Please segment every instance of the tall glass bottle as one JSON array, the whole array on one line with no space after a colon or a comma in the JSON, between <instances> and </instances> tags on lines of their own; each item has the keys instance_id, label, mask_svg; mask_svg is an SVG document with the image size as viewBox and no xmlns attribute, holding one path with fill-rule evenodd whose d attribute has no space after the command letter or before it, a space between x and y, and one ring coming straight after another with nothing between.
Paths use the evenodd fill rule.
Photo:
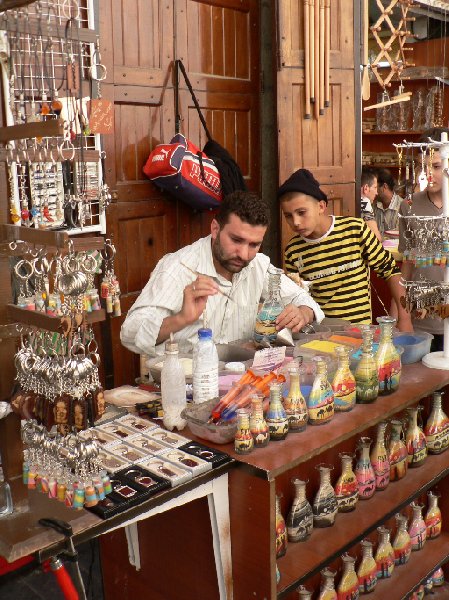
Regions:
<instances>
[{"instance_id":1,"label":"tall glass bottle","mask_svg":"<svg viewBox=\"0 0 449 600\"><path fill-rule=\"evenodd\" d=\"M361 331L363 340L362 347L362 355L356 369L354 374L356 382L356 402L361 404L372 403L377 399L379 386L376 360L374 356L373 347L373 333L368 325L362 326Z\"/></svg>"},{"instance_id":2,"label":"tall glass bottle","mask_svg":"<svg viewBox=\"0 0 449 600\"><path fill-rule=\"evenodd\" d=\"M343 573L337 588L337 600L357 600L359 596L359 584L357 575L355 571L355 558L354 558L346 553L342 555L343 567Z\"/></svg>"},{"instance_id":3,"label":"tall glass bottle","mask_svg":"<svg viewBox=\"0 0 449 600\"><path fill-rule=\"evenodd\" d=\"M288 393L284 400L284 406L289 422L289 431L294 432L300 432L305 430L308 419L307 405L300 388L300 377L299 370L296 366L289 369L290 384Z\"/></svg>"},{"instance_id":4,"label":"tall glass bottle","mask_svg":"<svg viewBox=\"0 0 449 600\"><path fill-rule=\"evenodd\" d=\"M249 419L249 411L245 408L241 408L236 411L238 420L237 429L235 434L234 447L236 453L244 455L245 454L249 454L254 448L254 440L250 430Z\"/></svg>"},{"instance_id":5,"label":"tall glass bottle","mask_svg":"<svg viewBox=\"0 0 449 600\"><path fill-rule=\"evenodd\" d=\"M356 401L356 385L355 378L349 367L349 349L344 346L337 346L335 350L337 357L337 369L332 382L332 387L334 395L334 407L335 411L343 412L347 412L353 409Z\"/></svg>"},{"instance_id":6,"label":"tall glass bottle","mask_svg":"<svg viewBox=\"0 0 449 600\"><path fill-rule=\"evenodd\" d=\"M422 549L426 541L427 530L425 522L422 515L423 505L417 504L413 502L410 506L412 507L413 512L411 521L409 527L408 531L411 539L412 551L418 551Z\"/></svg>"},{"instance_id":7,"label":"tall glass bottle","mask_svg":"<svg viewBox=\"0 0 449 600\"><path fill-rule=\"evenodd\" d=\"M335 491L339 512L349 512L355 509L356 504L358 500L358 489L356 476L352 468L353 459L353 455L348 453L341 453L339 454L341 461L341 474L335 486Z\"/></svg>"},{"instance_id":8,"label":"tall glass bottle","mask_svg":"<svg viewBox=\"0 0 449 600\"><path fill-rule=\"evenodd\" d=\"M382 526L377 528L379 539L379 543L376 551L375 558L377 566L377 577L378 579L391 577L395 565L394 556L394 552L390 540L390 530Z\"/></svg>"},{"instance_id":9,"label":"tall glass bottle","mask_svg":"<svg viewBox=\"0 0 449 600\"><path fill-rule=\"evenodd\" d=\"M396 318L386 316L376 318L380 328L380 340L378 349L376 354L376 358L378 371L379 391L379 395L387 395L392 393L398 389L401 375L401 360L400 353L393 343L393 329L396 322Z\"/></svg>"},{"instance_id":10,"label":"tall glass bottle","mask_svg":"<svg viewBox=\"0 0 449 600\"><path fill-rule=\"evenodd\" d=\"M426 438L422 430L418 424L418 415L420 408L419 406L407 408L408 418L408 426L406 434L406 442L408 457L408 466L412 468L421 466L427 457L427 447Z\"/></svg>"},{"instance_id":11,"label":"tall glass bottle","mask_svg":"<svg viewBox=\"0 0 449 600\"><path fill-rule=\"evenodd\" d=\"M397 524L397 529L395 537L393 541L394 558L396 567L407 563L411 554L411 540L407 528L408 520L407 522L407 517L399 513L398 512L395 516Z\"/></svg>"},{"instance_id":12,"label":"tall glass bottle","mask_svg":"<svg viewBox=\"0 0 449 600\"><path fill-rule=\"evenodd\" d=\"M373 556L373 544L368 540L364 540L361 542L362 552L362 559L357 570L359 589L360 594L367 594L371 592L375 589L377 582L377 564Z\"/></svg>"},{"instance_id":13,"label":"tall glass bottle","mask_svg":"<svg viewBox=\"0 0 449 600\"><path fill-rule=\"evenodd\" d=\"M372 497L376 489L375 482L376 484L375 474L370 459L370 452L371 438L367 437L360 437L358 444L359 456L356 463L355 472L357 483L359 499L368 499Z\"/></svg>"},{"instance_id":14,"label":"tall glass bottle","mask_svg":"<svg viewBox=\"0 0 449 600\"><path fill-rule=\"evenodd\" d=\"M270 439L269 429L264 417L263 408L263 397L254 394L251 398L250 430L254 441L254 448L266 447Z\"/></svg>"},{"instance_id":15,"label":"tall glass bottle","mask_svg":"<svg viewBox=\"0 0 449 600\"><path fill-rule=\"evenodd\" d=\"M433 394L431 411L424 428L424 432L427 442L428 452L432 454L439 454L446 450L449 446L449 419L443 410L442 405L442 392L434 392Z\"/></svg>"},{"instance_id":16,"label":"tall glass bottle","mask_svg":"<svg viewBox=\"0 0 449 600\"><path fill-rule=\"evenodd\" d=\"M288 433L289 427L287 414L282 403L281 397L282 383L275 382L270 385L270 401L268 410L266 416L266 421L269 428L270 438L271 440L278 441L285 439Z\"/></svg>"},{"instance_id":17,"label":"tall glass bottle","mask_svg":"<svg viewBox=\"0 0 449 600\"><path fill-rule=\"evenodd\" d=\"M276 532L276 558L279 558L285 555L287 550L287 538L286 525L281 511L280 502L282 495L276 495L275 504L276 516L275 514Z\"/></svg>"},{"instance_id":18,"label":"tall glass bottle","mask_svg":"<svg viewBox=\"0 0 449 600\"><path fill-rule=\"evenodd\" d=\"M271 265L268 267L268 296L265 300L256 318L254 334L254 340L259 343L271 344L277 339L276 323L276 319L284 308L281 297L280 292L282 269L278 269Z\"/></svg>"},{"instance_id":19,"label":"tall glass bottle","mask_svg":"<svg viewBox=\"0 0 449 600\"><path fill-rule=\"evenodd\" d=\"M379 491L383 490L388 486L390 478L390 465L385 443L385 435L387 424L386 422L379 422L377 426L377 431L375 443L371 450L370 457L371 463L375 474L376 484L376 490Z\"/></svg>"},{"instance_id":20,"label":"tall glass bottle","mask_svg":"<svg viewBox=\"0 0 449 600\"><path fill-rule=\"evenodd\" d=\"M178 430L182 430L186 425L186 421L181 417L181 413L186 406L186 386L185 373L179 358L179 353L178 344L173 341L173 335L169 341L167 341L165 347L165 358L161 373L161 397L162 407L164 412L163 419L164 426L171 431L176 427Z\"/></svg>"},{"instance_id":21,"label":"tall glass bottle","mask_svg":"<svg viewBox=\"0 0 449 600\"><path fill-rule=\"evenodd\" d=\"M426 530L426 539L433 539L439 536L441 532L442 524L442 518L441 511L438 505L439 496L430 490L427 494L428 498L428 508L425 516Z\"/></svg>"},{"instance_id":22,"label":"tall glass bottle","mask_svg":"<svg viewBox=\"0 0 449 600\"><path fill-rule=\"evenodd\" d=\"M391 431L388 447L388 456L390 464L390 481L396 481L403 478L407 474L408 458L407 448L404 441L403 425L401 421L397 420L390 421Z\"/></svg>"},{"instance_id":23,"label":"tall glass bottle","mask_svg":"<svg viewBox=\"0 0 449 600\"><path fill-rule=\"evenodd\" d=\"M337 600L337 593L335 589L334 581L336 573L327 568L321 571L321 576L322 576L319 596L317 600Z\"/></svg>"},{"instance_id":24,"label":"tall glass bottle","mask_svg":"<svg viewBox=\"0 0 449 600\"><path fill-rule=\"evenodd\" d=\"M307 540L313 529L313 515L312 508L306 497L306 486L307 482L298 478L293 478L292 483L295 489L295 496L290 510L287 517L287 533L288 541L293 542L301 542Z\"/></svg>"},{"instance_id":25,"label":"tall glass bottle","mask_svg":"<svg viewBox=\"0 0 449 600\"><path fill-rule=\"evenodd\" d=\"M332 418L334 414L334 396L332 388L327 377L327 363L320 357L315 357L314 360L316 363L316 374L307 403L310 425L320 425L329 422Z\"/></svg>"},{"instance_id":26,"label":"tall glass bottle","mask_svg":"<svg viewBox=\"0 0 449 600\"><path fill-rule=\"evenodd\" d=\"M332 465L319 464L315 467L319 471L320 477L320 485L313 502L313 519L314 527L328 527L333 525L338 509L337 500L331 482L330 474L333 467Z\"/></svg>"}]
</instances>

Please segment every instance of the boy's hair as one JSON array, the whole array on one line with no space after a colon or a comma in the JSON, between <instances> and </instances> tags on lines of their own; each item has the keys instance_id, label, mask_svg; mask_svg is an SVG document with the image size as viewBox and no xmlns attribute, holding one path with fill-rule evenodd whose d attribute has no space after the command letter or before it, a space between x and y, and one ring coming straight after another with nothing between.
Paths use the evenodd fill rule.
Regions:
<instances>
[{"instance_id":1,"label":"boy's hair","mask_svg":"<svg viewBox=\"0 0 449 600\"><path fill-rule=\"evenodd\" d=\"M378 187L380 187L385 184L386 184L389 189L393 192L396 186L396 182L390 170L383 168L377 170L377 179Z\"/></svg>"},{"instance_id":2,"label":"boy's hair","mask_svg":"<svg viewBox=\"0 0 449 600\"><path fill-rule=\"evenodd\" d=\"M260 198L258 194L252 192L237 190L226 196L222 202L215 217L221 228L225 226L229 221L230 215L234 214L240 218L243 222L253 226L263 226L268 227L270 219L270 215L269 208L266 202Z\"/></svg>"},{"instance_id":3,"label":"boy's hair","mask_svg":"<svg viewBox=\"0 0 449 600\"><path fill-rule=\"evenodd\" d=\"M361 186L362 188L366 185L370 186L369 187L373 185L375 179L377 179L377 172L372 168L364 166L363 168L362 166L361 179Z\"/></svg>"}]
</instances>

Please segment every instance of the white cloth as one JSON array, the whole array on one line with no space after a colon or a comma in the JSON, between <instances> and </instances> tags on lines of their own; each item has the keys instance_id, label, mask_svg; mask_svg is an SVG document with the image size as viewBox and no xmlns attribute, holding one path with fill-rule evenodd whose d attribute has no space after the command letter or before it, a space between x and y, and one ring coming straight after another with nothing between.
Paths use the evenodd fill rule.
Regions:
<instances>
[{"instance_id":1,"label":"white cloth","mask_svg":"<svg viewBox=\"0 0 449 600\"><path fill-rule=\"evenodd\" d=\"M213 263L210 235L174 253L166 255L159 261L148 282L138 298L129 311L121 329L121 343L133 352L147 354L151 356L164 354L164 344L155 345L163 319L179 312L182 308L184 288L195 280L196 276L181 264L198 273L212 277L222 291L231 297L233 302L220 293L209 297L206 308L207 326L212 328L215 343L228 343L235 340L252 338L259 303L268 296L268 270L270 258L259 252L249 265L234 275L231 282L218 274ZM318 305L307 292L284 275L281 276L281 295L284 305L290 304L308 306L314 311L318 323L324 318L324 314ZM197 332L203 322L199 320L174 334L174 338L178 343L181 352L190 352L197 338Z\"/></svg>"}]
</instances>

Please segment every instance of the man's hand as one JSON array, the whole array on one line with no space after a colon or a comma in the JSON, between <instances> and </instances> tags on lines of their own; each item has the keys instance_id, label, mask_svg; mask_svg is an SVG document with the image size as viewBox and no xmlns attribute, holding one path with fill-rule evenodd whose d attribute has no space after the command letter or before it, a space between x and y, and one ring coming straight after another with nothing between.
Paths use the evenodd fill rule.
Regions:
<instances>
[{"instance_id":1,"label":"man's hand","mask_svg":"<svg viewBox=\"0 0 449 600\"><path fill-rule=\"evenodd\" d=\"M398 319L397 324L397 328L402 332L409 332L413 333L414 330L410 316L407 318L408 317L403 318L403 317Z\"/></svg>"},{"instance_id":2,"label":"man's hand","mask_svg":"<svg viewBox=\"0 0 449 600\"><path fill-rule=\"evenodd\" d=\"M306 325L310 323L314 320L314 313L312 309L306 306L300 306L298 307L292 304L288 304L276 319L276 329L279 331L286 327L290 329L294 333L298 332Z\"/></svg>"},{"instance_id":3,"label":"man's hand","mask_svg":"<svg viewBox=\"0 0 449 600\"><path fill-rule=\"evenodd\" d=\"M184 289L183 305L179 314L180 319L187 325L196 322L202 314L206 306L207 302L209 296L217 294L219 289L218 284L209 277L200 274L192 284L187 285Z\"/></svg>"}]
</instances>

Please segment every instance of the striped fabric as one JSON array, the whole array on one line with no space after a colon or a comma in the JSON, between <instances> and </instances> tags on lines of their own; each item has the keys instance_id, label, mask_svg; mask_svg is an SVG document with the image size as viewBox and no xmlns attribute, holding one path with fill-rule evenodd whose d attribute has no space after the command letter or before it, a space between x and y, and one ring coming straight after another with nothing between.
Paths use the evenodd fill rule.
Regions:
<instances>
[{"instance_id":1,"label":"striped fabric","mask_svg":"<svg viewBox=\"0 0 449 600\"><path fill-rule=\"evenodd\" d=\"M291 239L285 250L285 261L287 273L299 273L300 277L311 283L310 291L313 297L318 303L327 317L343 318L358 323L371 323L371 316L369 266L383 279L389 279L392 275L401 274L390 252L386 251L361 218L334 216L330 230L321 238L316 240L303 238L297 235Z\"/></svg>"}]
</instances>

